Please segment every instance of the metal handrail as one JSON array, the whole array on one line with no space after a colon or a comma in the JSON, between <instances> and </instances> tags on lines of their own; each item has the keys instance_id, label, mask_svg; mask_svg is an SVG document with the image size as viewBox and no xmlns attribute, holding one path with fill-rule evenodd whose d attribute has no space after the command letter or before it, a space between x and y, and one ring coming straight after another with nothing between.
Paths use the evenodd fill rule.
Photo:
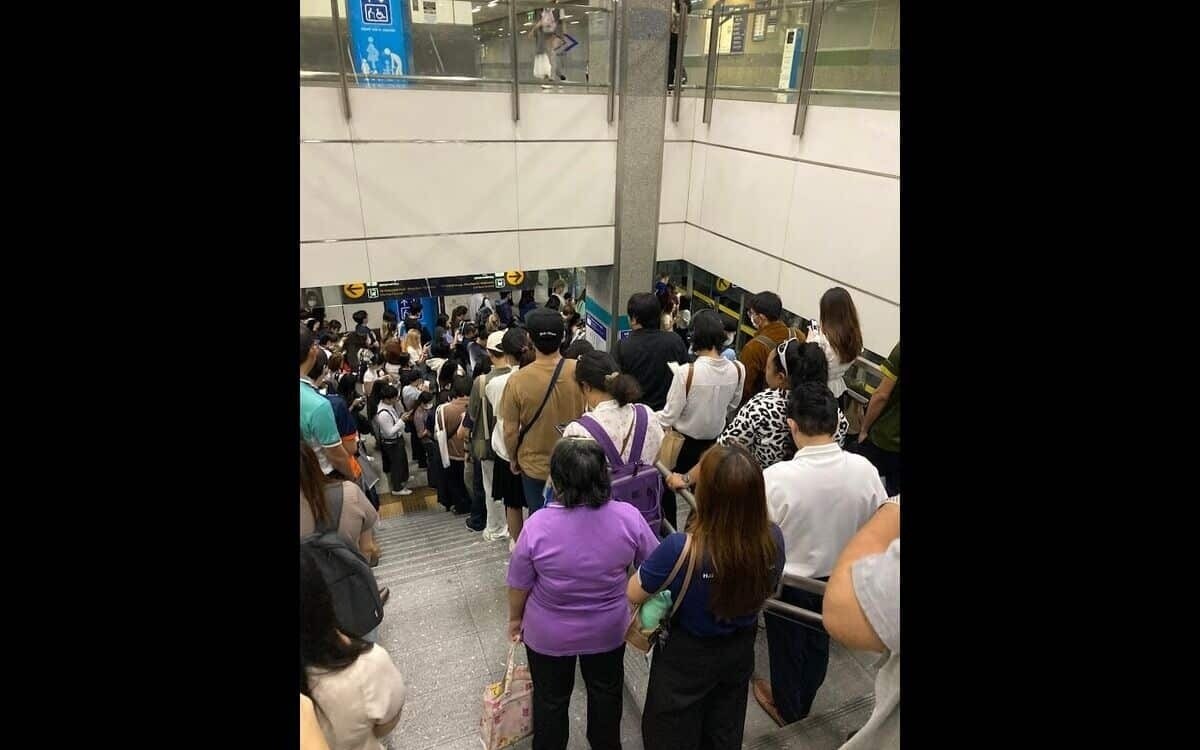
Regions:
<instances>
[{"instance_id":1,"label":"metal handrail","mask_svg":"<svg viewBox=\"0 0 1200 750\"><path fill-rule=\"evenodd\" d=\"M807 113L809 91L812 85L824 7L824 0L814 0L810 13L808 28L804 41L804 49L801 65L801 74L798 87L800 92L797 98L793 135L803 136Z\"/></svg>"},{"instance_id":2,"label":"metal handrail","mask_svg":"<svg viewBox=\"0 0 1200 750\"><path fill-rule=\"evenodd\" d=\"M615 97L618 81L617 74L619 39L618 30L620 26L621 13L609 12L609 87L607 102L607 123L612 124L615 117ZM613 0L614 10L620 7L619 0Z\"/></svg>"},{"instance_id":3,"label":"metal handrail","mask_svg":"<svg viewBox=\"0 0 1200 750\"><path fill-rule=\"evenodd\" d=\"M711 123L711 115L715 91L718 62L719 31L720 21L710 22L708 53L706 64L706 70L705 93L702 117L702 123L707 124ZM713 9L713 18L717 17L724 8L724 0L719 0Z\"/></svg>"},{"instance_id":4,"label":"metal handrail","mask_svg":"<svg viewBox=\"0 0 1200 750\"><path fill-rule=\"evenodd\" d=\"M799 623L810 627L817 626L823 631L823 622L822 615L779 600L776 596L767 600L765 607L778 615L794 617ZM780 584L823 596L826 589L826 583L816 579L783 573ZM689 489L676 490L676 494L684 499L693 513L696 509L696 501ZM659 460L653 465L664 478L668 477L672 472ZM661 524L672 533L676 532L675 528L664 519Z\"/></svg>"},{"instance_id":5,"label":"metal handrail","mask_svg":"<svg viewBox=\"0 0 1200 750\"><path fill-rule=\"evenodd\" d=\"M512 80L511 101L512 118L514 122L518 122L520 117L518 70L519 63L518 46L518 34L516 26L516 0L508 0L508 14L510 34L510 59Z\"/></svg>"},{"instance_id":6,"label":"metal handrail","mask_svg":"<svg viewBox=\"0 0 1200 750\"><path fill-rule=\"evenodd\" d=\"M676 58L674 62L674 74L670 84L674 86L673 93L673 110L672 121L676 123L679 121L683 72L688 23L686 16L680 19L677 43ZM677 0L671 0L673 4Z\"/></svg>"},{"instance_id":7,"label":"metal handrail","mask_svg":"<svg viewBox=\"0 0 1200 750\"><path fill-rule=\"evenodd\" d=\"M351 118L351 109L345 62L342 55L341 42L341 27L339 9L337 0L330 0L334 34L334 46L337 51L341 96L344 117L348 122Z\"/></svg>"}]
</instances>

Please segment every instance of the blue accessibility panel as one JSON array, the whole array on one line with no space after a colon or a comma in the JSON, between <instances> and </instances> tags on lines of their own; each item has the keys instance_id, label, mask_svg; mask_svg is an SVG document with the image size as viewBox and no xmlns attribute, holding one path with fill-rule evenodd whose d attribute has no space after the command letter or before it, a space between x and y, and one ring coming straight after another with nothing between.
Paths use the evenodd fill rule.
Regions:
<instances>
[{"instance_id":1,"label":"blue accessibility panel","mask_svg":"<svg viewBox=\"0 0 1200 750\"><path fill-rule=\"evenodd\" d=\"M403 0L349 0L347 8L354 73L359 85L387 88L405 86L404 80L392 77L406 74L411 67L408 23Z\"/></svg>"}]
</instances>

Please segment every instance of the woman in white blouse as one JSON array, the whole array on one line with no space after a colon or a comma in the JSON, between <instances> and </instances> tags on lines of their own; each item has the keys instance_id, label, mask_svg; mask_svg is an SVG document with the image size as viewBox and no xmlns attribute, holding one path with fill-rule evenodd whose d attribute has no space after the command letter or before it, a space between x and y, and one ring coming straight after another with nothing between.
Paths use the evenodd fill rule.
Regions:
<instances>
[{"instance_id":1,"label":"woman in white blouse","mask_svg":"<svg viewBox=\"0 0 1200 750\"><path fill-rule=\"evenodd\" d=\"M809 332L806 340L820 345L826 356L828 367L828 379L827 384L833 395L845 404L842 396L846 389L843 376L863 350L863 338L855 305L847 290L841 287L835 287L826 291L821 298L819 307L820 323Z\"/></svg>"},{"instance_id":2,"label":"woman in white blouse","mask_svg":"<svg viewBox=\"0 0 1200 750\"><path fill-rule=\"evenodd\" d=\"M382 646L348 636L338 629L331 594L310 551L301 544L300 551L300 693L312 699L320 726L331 750L382 750L380 739L392 732L399 723L407 692L403 677Z\"/></svg>"},{"instance_id":3,"label":"woman in white blouse","mask_svg":"<svg viewBox=\"0 0 1200 750\"><path fill-rule=\"evenodd\" d=\"M424 362L425 358L425 350L421 343L420 332L416 329L411 329L406 335L404 341L405 348L410 358L410 364L414 367Z\"/></svg>"},{"instance_id":4,"label":"woman in white blouse","mask_svg":"<svg viewBox=\"0 0 1200 750\"><path fill-rule=\"evenodd\" d=\"M740 362L733 362L720 356L726 337L720 314L712 310L703 310L692 316L693 324L692 339L697 361L676 370L665 407L657 415L662 426L673 428L685 438L673 471L694 466L725 428L727 416L740 405L745 374L744 367ZM669 491L663 495L663 518L676 528L676 497Z\"/></svg>"}]
</instances>

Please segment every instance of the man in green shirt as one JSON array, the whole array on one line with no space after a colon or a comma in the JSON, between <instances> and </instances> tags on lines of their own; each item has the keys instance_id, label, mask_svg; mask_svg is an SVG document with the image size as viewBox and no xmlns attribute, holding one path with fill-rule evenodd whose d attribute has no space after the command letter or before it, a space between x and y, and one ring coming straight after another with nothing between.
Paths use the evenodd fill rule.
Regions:
<instances>
[{"instance_id":1,"label":"man in green shirt","mask_svg":"<svg viewBox=\"0 0 1200 750\"><path fill-rule=\"evenodd\" d=\"M883 377L879 386L873 394L867 407L859 434L857 452L867 458L876 468L884 481L889 496L900 495L900 389L900 345L898 341L889 356L880 366Z\"/></svg>"}]
</instances>

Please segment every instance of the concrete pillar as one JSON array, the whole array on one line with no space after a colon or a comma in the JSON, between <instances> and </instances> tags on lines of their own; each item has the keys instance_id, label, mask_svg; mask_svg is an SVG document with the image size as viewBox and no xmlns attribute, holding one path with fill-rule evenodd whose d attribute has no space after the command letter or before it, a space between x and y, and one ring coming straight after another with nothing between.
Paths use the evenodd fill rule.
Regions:
<instances>
[{"instance_id":1,"label":"concrete pillar","mask_svg":"<svg viewBox=\"0 0 1200 750\"><path fill-rule=\"evenodd\" d=\"M588 270L589 301L599 307L588 307L602 321L609 318L608 342L611 350L621 331L629 328L625 311L628 298L634 293L652 290L656 255L666 104L666 81L669 44L670 0L622 0L619 5L621 19L619 37L618 91L619 95L614 265L610 268Z\"/></svg>"}]
</instances>

